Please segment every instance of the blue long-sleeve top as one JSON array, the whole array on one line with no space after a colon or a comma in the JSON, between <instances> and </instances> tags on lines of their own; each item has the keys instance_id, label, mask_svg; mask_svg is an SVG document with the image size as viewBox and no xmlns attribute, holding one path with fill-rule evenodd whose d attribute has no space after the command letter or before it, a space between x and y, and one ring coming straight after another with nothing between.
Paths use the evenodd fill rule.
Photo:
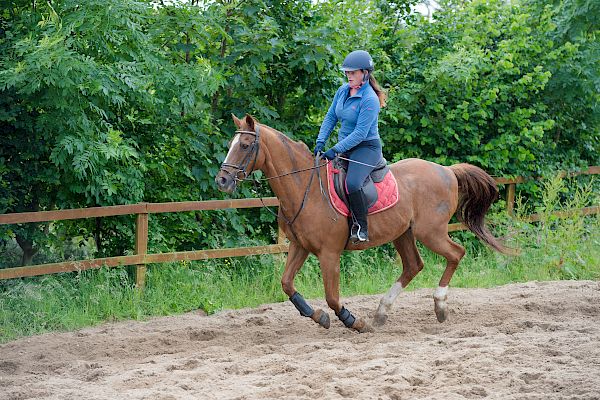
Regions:
<instances>
[{"instance_id":1,"label":"blue long-sleeve top","mask_svg":"<svg viewBox=\"0 0 600 400\"><path fill-rule=\"evenodd\" d=\"M378 124L378 116L380 109L380 104L377 95L369 83L367 81L358 91L354 96L349 96L350 87L348 83L341 86L337 91L334 97L331 105L324 119L317 139L317 143L325 143L336 126L338 121L341 121L341 126L338 132L338 142L333 148L336 153L343 153L353 148L360 143L367 140L379 139Z\"/></svg>"}]
</instances>

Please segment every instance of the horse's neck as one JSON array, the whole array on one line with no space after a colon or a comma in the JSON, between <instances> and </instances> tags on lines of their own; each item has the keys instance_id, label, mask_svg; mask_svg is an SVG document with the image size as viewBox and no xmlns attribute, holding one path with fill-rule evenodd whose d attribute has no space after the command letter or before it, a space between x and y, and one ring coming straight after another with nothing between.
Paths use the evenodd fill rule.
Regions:
<instances>
[{"instance_id":1,"label":"horse's neck","mask_svg":"<svg viewBox=\"0 0 600 400\"><path fill-rule=\"evenodd\" d=\"M303 145L293 142L281 134L274 131L269 131L264 136L265 141L261 145L265 146L266 150L266 154L265 164L262 169L266 176L273 179L268 180L271 188L279 200L289 206L298 206L303 197L309 182L312 171L308 170L300 172L293 172L313 167L314 160Z\"/></svg>"}]
</instances>

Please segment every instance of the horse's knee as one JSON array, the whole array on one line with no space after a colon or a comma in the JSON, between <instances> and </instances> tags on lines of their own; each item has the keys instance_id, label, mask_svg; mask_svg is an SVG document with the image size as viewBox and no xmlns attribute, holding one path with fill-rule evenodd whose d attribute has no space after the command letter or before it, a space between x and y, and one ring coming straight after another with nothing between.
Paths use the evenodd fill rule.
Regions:
<instances>
[{"instance_id":1,"label":"horse's knee","mask_svg":"<svg viewBox=\"0 0 600 400\"><path fill-rule=\"evenodd\" d=\"M281 283L281 284L283 290L287 295L291 297L295 292L295 288L293 284L293 281L288 279L282 278Z\"/></svg>"},{"instance_id":2,"label":"horse's knee","mask_svg":"<svg viewBox=\"0 0 600 400\"><path fill-rule=\"evenodd\" d=\"M336 312L338 312L339 311L341 307L340 308L339 298L338 298L334 296L326 296L326 301L329 307Z\"/></svg>"}]
</instances>

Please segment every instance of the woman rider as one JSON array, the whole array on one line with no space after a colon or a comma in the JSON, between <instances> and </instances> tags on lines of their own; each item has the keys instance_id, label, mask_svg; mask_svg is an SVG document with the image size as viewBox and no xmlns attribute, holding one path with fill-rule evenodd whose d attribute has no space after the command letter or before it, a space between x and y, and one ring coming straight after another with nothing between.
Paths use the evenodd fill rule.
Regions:
<instances>
[{"instance_id":1,"label":"woman rider","mask_svg":"<svg viewBox=\"0 0 600 400\"><path fill-rule=\"evenodd\" d=\"M343 63L341 69L345 72L348 82L340 87L337 91L321 126L314 151L315 155L320 153L338 121L342 121L338 134L338 142L322 155L330 161L338 154L345 153L350 160L347 173L346 184L353 221L350 238L352 242L368 242L367 216L368 206L362 188L364 182L382 157L382 146L378 130L378 115L381 107L385 106L386 95L371 74L374 68L374 63L368 52L359 49L348 54Z\"/></svg>"}]
</instances>

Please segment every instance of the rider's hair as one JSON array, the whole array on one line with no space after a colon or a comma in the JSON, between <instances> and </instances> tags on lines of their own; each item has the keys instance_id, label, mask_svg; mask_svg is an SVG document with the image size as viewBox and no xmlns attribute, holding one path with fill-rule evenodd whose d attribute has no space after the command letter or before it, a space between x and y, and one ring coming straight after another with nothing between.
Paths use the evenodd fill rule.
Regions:
<instances>
[{"instance_id":1,"label":"rider's hair","mask_svg":"<svg viewBox=\"0 0 600 400\"><path fill-rule=\"evenodd\" d=\"M369 73L369 82L371 86L377 95L379 99L380 105L382 108L386 106L387 94L380 86L376 80L371 73L370 75Z\"/></svg>"}]
</instances>

